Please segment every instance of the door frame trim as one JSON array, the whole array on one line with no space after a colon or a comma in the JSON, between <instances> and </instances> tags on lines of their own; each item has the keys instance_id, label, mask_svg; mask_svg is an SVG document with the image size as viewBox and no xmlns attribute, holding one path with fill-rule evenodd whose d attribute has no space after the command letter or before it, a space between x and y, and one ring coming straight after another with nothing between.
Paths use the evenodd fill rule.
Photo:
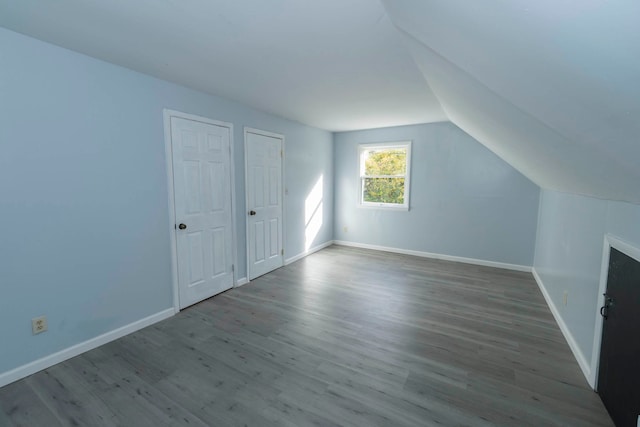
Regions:
<instances>
[{"instance_id":1,"label":"door frame trim","mask_svg":"<svg viewBox=\"0 0 640 427\"><path fill-rule=\"evenodd\" d=\"M596 314L592 352L590 375L588 379L592 388L597 392L597 382L598 378L603 328L603 319L600 314L600 308L604 303L604 293L606 293L607 287L608 273L611 247L618 250L640 262L640 248L634 246L630 243L623 240L621 238L610 233L605 233L603 247L601 269L599 287L595 312Z\"/></svg>"},{"instance_id":2,"label":"door frame trim","mask_svg":"<svg viewBox=\"0 0 640 427\"><path fill-rule=\"evenodd\" d=\"M233 129L233 124L175 110L167 109L163 109L165 150L168 197L169 219L169 230L171 253L171 263L174 313L180 312L177 249L175 202L174 196L175 192L174 183L173 156L171 132L171 118L174 117L227 128L229 129L229 139L230 152L229 164L231 203L231 228L232 234L231 239L232 261L232 265L237 266L237 232L235 224L236 213L235 186L234 136ZM236 280L237 272L235 268L232 271L232 279L233 287L236 287Z\"/></svg>"},{"instance_id":3,"label":"door frame trim","mask_svg":"<svg viewBox=\"0 0 640 427\"><path fill-rule=\"evenodd\" d=\"M282 143L281 170L282 211L282 225L281 230L282 246L281 250L284 252L281 254L283 261L283 267L285 262L286 222L286 210L285 203L287 190L285 184L285 165L286 151L285 146L286 142L283 134L263 130L245 126L244 129L244 149L245 181L245 230L246 238L245 242L246 250L246 273L247 283L250 282L250 258L249 235L249 224L247 216L247 210L249 205L249 201L247 188L248 184L248 179L247 134L250 133L280 139Z\"/></svg>"}]
</instances>

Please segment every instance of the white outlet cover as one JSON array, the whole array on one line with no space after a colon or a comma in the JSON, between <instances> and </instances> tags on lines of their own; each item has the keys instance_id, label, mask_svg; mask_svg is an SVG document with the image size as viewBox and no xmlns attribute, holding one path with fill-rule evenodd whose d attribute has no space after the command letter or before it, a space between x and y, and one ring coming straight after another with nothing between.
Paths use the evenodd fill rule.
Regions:
<instances>
[{"instance_id":1,"label":"white outlet cover","mask_svg":"<svg viewBox=\"0 0 640 427\"><path fill-rule=\"evenodd\" d=\"M48 328L46 316L41 316L32 319L32 332L34 335L37 334L47 331Z\"/></svg>"}]
</instances>

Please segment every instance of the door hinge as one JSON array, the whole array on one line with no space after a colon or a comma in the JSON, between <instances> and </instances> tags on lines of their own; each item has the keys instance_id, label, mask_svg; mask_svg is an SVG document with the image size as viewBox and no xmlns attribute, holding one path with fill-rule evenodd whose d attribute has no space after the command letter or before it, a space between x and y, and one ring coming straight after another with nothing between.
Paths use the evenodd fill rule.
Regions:
<instances>
[{"instance_id":1,"label":"door hinge","mask_svg":"<svg viewBox=\"0 0 640 427\"><path fill-rule=\"evenodd\" d=\"M284 255L284 249L281 249L281 255Z\"/></svg>"},{"instance_id":2,"label":"door hinge","mask_svg":"<svg viewBox=\"0 0 640 427\"><path fill-rule=\"evenodd\" d=\"M232 268L231 269L233 273L235 270L235 265L232 264Z\"/></svg>"},{"instance_id":3,"label":"door hinge","mask_svg":"<svg viewBox=\"0 0 640 427\"><path fill-rule=\"evenodd\" d=\"M283 150L280 150L281 158L283 157Z\"/></svg>"}]
</instances>

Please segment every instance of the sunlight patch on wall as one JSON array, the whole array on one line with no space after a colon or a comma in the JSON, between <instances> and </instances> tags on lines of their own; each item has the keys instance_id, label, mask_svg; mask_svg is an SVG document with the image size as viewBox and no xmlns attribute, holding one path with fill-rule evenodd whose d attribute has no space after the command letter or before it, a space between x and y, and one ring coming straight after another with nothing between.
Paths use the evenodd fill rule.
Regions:
<instances>
[{"instance_id":1,"label":"sunlight patch on wall","mask_svg":"<svg viewBox=\"0 0 640 427\"><path fill-rule=\"evenodd\" d=\"M316 183L308 195L305 201L305 251L308 251L311 247L321 228L323 223L323 175L320 176Z\"/></svg>"}]
</instances>

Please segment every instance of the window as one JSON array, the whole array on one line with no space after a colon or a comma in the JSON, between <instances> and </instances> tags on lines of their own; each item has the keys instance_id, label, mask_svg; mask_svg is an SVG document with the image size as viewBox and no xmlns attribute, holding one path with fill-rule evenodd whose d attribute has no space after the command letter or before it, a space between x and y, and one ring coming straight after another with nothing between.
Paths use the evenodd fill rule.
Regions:
<instances>
[{"instance_id":1,"label":"window","mask_svg":"<svg viewBox=\"0 0 640 427\"><path fill-rule=\"evenodd\" d=\"M394 143L374 144L359 144L360 198L360 204L364 207L376 207L409 210L410 155L411 142L398 142Z\"/></svg>"}]
</instances>

